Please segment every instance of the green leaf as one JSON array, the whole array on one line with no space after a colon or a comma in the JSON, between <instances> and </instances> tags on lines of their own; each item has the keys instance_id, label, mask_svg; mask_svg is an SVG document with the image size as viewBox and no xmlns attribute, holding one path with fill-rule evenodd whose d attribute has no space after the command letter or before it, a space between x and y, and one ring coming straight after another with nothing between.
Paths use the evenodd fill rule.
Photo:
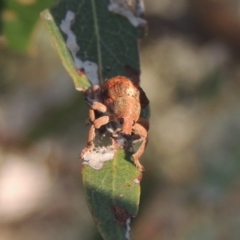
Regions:
<instances>
[{"instance_id":1,"label":"green leaf","mask_svg":"<svg viewBox=\"0 0 240 240\"><path fill-rule=\"evenodd\" d=\"M54 2L54 0L28 1L5 0L3 6L2 23L3 33L6 38L8 46L13 49L20 52L24 52L27 50L31 35L36 24L39 19L39 13Z\"/></svg>"},{"instance_id":2,"label":"green leaf","mask_svg":"<svg viewBox=\"0 0 240 240\"><path fill-rule=\"evenodd\" d=\"M137 216L140 193L140 181L142 177L142 173L138 170L131 161L131 156L121 149L118 148L113 159L105 163L102 169L96 170L87 165L83 165L82 170L82 174L85 191L88 204L96 224L101 234L105 240L124 240L129 238L125 237L129 235L129 226L131 218Z\"/></svg>"},{"instance_id":3,"label":"green leaf","mask_svg":"<svg viewBox=\"0 0 240 240\"><path fill-rule=\"evenodd\" d=\"M140 79L140 68L138 48L138 38L144 34L144 27L136 27L146 22L137 15L137 6L134 13L129 6L123 11L127 11L127 17L113 13L115 7L112 0L63 0L49 10L46 10L41 14L59 53L65 67L73 79L76 89L81 90L93 84L101 85L108 78L121 75L131 78L135 82L139 83ZM94 156L91 161L85 161L82 168L82 174L85 191L88 204L97 226L101 234L105 240L121 240L130 239L130 224L131 218L137 216L140 196L140 182L142 174L135 166L131 160L131 154L122 149L117 149L114 158L112 154L106 163L99 161L105 157L105 149L101 147L101 151L96 154L92 152ZM92 167L97 164L97 170ZM89 164L93 159L94 163Z\"/></svg>"},{"instance_id":4,"label":"green leaf","mask_svg":"<svg viewBox=\"0 0 240 240\"><path fill-rule=\"evenodd\" d=\"M101 83L108 78L120 75L131 77L134 81L139 82L140 72L138 45L137 39L144 34L144 28L140 27L135 27L126 17L113 13L108 10L110 0L62 0L57 5L50 9L50 15L46 12L41 16L49 16L43 18L48 26L48 28L54 41L58 46L57 48L59 52L60 56L66 55L66 50L62 47L71 37L72 43L67 46L75 49L71 52L74 66L69 67L64 63L71 76L73 76L76 68L80 71L80 75L86 74L90 82L97 84ZM87 84L83 81L82 85L77 84L76 88L84 88ZM96 68L89 67L89 69L85 66L88 62L92 63ZM62 26L63 22L65 25L65 31ZM59 27L60 31L53 30ZM60 37L60 32L63 37ZM79 82L75 81L75 84Z\"/></svg>"}]
</instances>

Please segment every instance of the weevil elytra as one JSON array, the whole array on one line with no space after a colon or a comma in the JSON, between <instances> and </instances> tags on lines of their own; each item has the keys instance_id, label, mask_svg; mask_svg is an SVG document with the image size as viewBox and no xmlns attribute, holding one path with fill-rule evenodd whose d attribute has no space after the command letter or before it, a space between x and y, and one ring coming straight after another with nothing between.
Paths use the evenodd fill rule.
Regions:
<instances>
[{"instance_id":1,"label":"weevil elytra","mask_svg":"<svg viewBox=\"0 0 240 240\"><path fill-rule=\"evenodd\" d=\"M89 119L91 124L89 132L87 146L81 151L81 158L83 158L86 152L94 148L95 131L105 125L111 122L116 122L119 126L115 132L125 138L129 145L139 141L143 141L136 152L132 155L136 166L141 171L145 170L139 161L140 156L143 154L148 142L148 136L149 124L148 120L140 117L141 110L145 108L150 103L146 95L140 86L136 84L129 79L123 76L117 76L105 81L101 88L95 85L89 90L85 92L86 100L90 106L89 113ZM96 112L98 115L96 118Z\"/></svg>"}]
</instances>

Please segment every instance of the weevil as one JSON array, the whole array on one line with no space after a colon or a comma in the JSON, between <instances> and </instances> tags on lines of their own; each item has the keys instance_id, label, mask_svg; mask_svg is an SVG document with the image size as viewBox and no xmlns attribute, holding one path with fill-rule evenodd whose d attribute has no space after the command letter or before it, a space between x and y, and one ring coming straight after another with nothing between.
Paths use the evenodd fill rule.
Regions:
<instances>
[{"instance_id":1,"label":"weevil","mask_svg":"<svg viewBox=\"0 0 240 240\"><path fill-rule=\"evenodd\" d=\"M116 122L119 126L115 131L115 135L121 135L128 143L129 146L136 142L143 141L136 152L132 155L135 165L141 171L145 170L139 161L140 156L143 154L148 142L148 136L149 124L148 120L140 117L141 110L145 108L150 103L145 93L140 86L124 76L116 76L104 82L101 88L95 85L85 93L85 98L90 106L89 113L89 120L91 124L89 132L87 146L82 151L80 156L82 159L86 152L94 148L95 131L112 122ZM116 145L116 141L112 143Z\"/></svg>"}]
</instances>

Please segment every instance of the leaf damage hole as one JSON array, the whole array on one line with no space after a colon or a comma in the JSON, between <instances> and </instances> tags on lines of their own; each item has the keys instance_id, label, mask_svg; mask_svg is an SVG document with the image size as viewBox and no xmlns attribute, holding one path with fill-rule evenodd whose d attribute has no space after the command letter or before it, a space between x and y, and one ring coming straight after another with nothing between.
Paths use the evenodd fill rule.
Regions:
<instances>
[{"instance_id":1,"label":"leaf damage hole","mask_svg":"<svg viewBox=\"0 0 240 240\"><path fill-rule=\"evenodd\" d=\"M142 16L144 12L144 9L143 0L132 1L126 0L110 0L110 2L108 6L108 10L111 12L121 15L124 17L126 17L131 24L135 27L142 26L140 27L145 27L147 23L145 19L144 19L139 16Z\"/></svg>"},{"instance_id":2,"label":"leaf damage hole","mask_svg":"<svg viewBox=\"0 0 240 240\"><path fill-rule=\"evenodd\" d=\"M131 226L130 228L131 218L128 218L126 221L126 232L125 236L126 240L130 240L131 238L130 239L130 234Z\"/></svg>"},{"instance_id":3,"label":"leaf damage hole","mask_svg":"<svg viewBox=\"0 0 240 240\"><path fill-rule=\"evenodd\" d=\"M61 22L60 27L61 31L67 35L66 44L67 47L71 53L74 63L75 67L81 71L81 72L86 74L87 77L93 85L99 85L98 69L98 65L94 62L88 61L90 60L83 61L79 58L77 57L77 53L80 49L80 47L77 43L77 38L71 28L72 24L72 22L75 18L76 14L72 11L68 10L64 19Z\"/></svg>"},{"instance_id":4,"label":"leaf damage hole","mask_svg":"<svg viewBox=\"0 0 240 240\"><path fill-rule=\"evenodd\" d=\"M94 169L97 170L101 170L104 165L105 162L113 159L116 149L112 146L108 146L106 147L99 147L92 150L88 151L84 154L82 158L83 160L83 165L88 165Z\"/></svg>"}]
</instances>

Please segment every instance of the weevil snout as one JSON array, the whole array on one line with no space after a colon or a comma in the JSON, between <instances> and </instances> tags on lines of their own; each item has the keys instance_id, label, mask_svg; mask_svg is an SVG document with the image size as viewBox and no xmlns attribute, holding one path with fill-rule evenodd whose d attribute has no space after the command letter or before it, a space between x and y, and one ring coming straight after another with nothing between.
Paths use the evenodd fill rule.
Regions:
<instances>
[{"instance_id":1,"label":"weevil snout","mask_svg":"<svg viewBox=\"0 0 240 240\"><path fill-rule=\"evenodd\" d=\"M132 135L128 134L126 134L122 133L122 136L127 140L132 140Z\"/></svg>"},{"instance_id":2,"label":"weevil snout","mask_svg":"<svg viewBox=\"0 0 240 240\"><path fill-rule=\"evenodd\" d=\"M121 125L121 134L125 136L124 137L128 138L128 136L131 136L132 132L132 128L135 123L135 121L131 116L127 116L127 117L118 118L120 119L118 120Z\"/></svg>"}]
</instances>

